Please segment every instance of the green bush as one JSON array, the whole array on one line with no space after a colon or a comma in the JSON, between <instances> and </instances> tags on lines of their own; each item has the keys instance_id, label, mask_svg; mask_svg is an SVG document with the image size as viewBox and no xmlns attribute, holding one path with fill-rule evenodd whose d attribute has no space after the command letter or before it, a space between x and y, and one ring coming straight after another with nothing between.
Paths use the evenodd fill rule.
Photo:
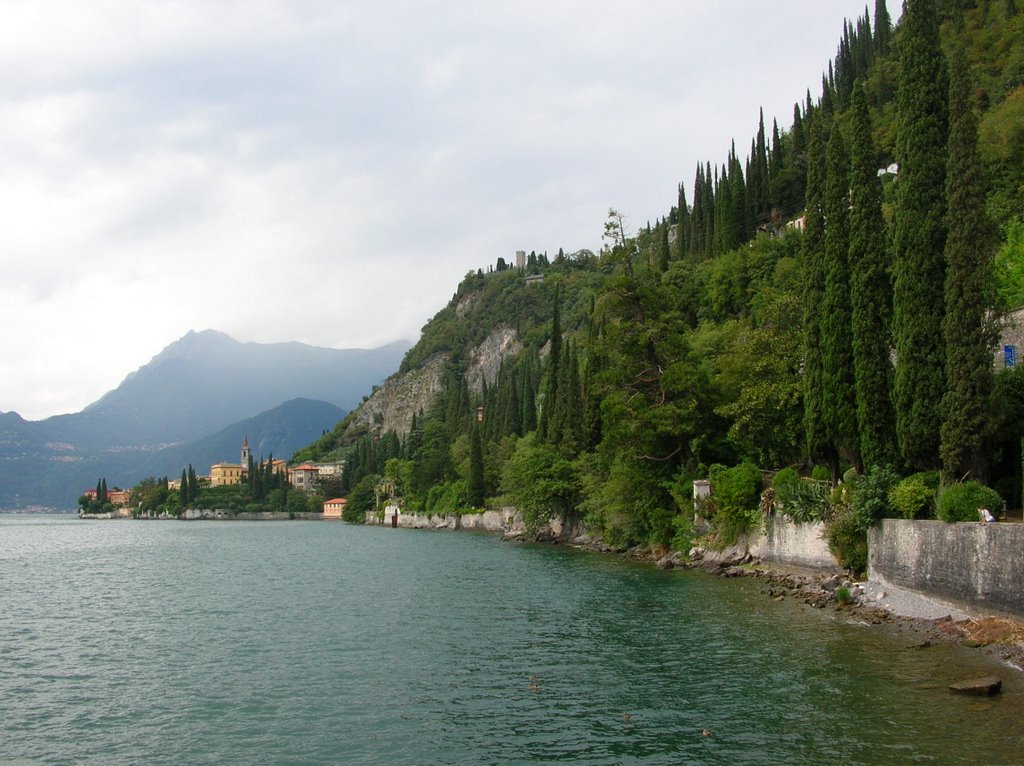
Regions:
<instances>
[{"instance_id":1,"label":"green bush","mask_svg":"<svg viewBox=\"0 0 1024 766\"><path fill-rule=\"evenodd\" d=\"M826 466L820 465L815 465L812 470L811 478L818 481L831 481L831 472Z\"/></svg>"},{"instance_id":2,"label":"green bush","mask_svg":"<svg viewBox=\"0 0 1024 766\"><path fill-rule=\"evenodd\" d=\"M670 549L676 551L688 552L692 546L694 534L694 528L692 518L684 514L675 516L673 520L673 536L670 542Z\"/></svg>"},{"instance_id":3,"label":"green bush","mask_svg":"<svg viewBox=\"0 0 1024 766\"><path fill-rule=\"evenodd\" d=\"M811 479L800 479L796 482L791 484L787 483L776 487L776 501L782 513L795 521L806 522L821 520L825 515L827 510L830 491L830 483Z\"/></svg>"},{"instance_id":4,"label":"green bush","mask_svg":"<svg viewBox=\"0 0 1024 766\"><path fill-rule=\"evenodd\" d=\"M772 486L777 492L784 487L789 487L800 482L800 477L794 468L784 468L777 472L773 478L772 482Z\"/></svg>"},{"instance_id":5,"label":"green bush","mask_svg":"<svg viewBox=\"0 0 1024 766\"><path fill-rule=\"evenodd\" d=\"M899 477L890 466L876 466L857 480L851 504L858 525L865 530L877 524L881 519L900 516L890 499L890 493L899 481Z\"/></svg>"},{"instance_id":6,"label":"green bush","mask_svg":"<svg viewBox=\"0 0 1024 766\"><path fill-rule=\"evenodd\" d=\"M762 481L761 471L753 463L746 462L735 467L712 473L712 488L716 509L714 520L717 531L716 540L723 547L735 543L739 536L757 525L760 515L758 510Z\"/></svg>"},{"instance_id":7,"label":"green bush","mask_svg":"<svg viewBox=\"0 0 1024 766\"><path fill-rule=\"evenodd\" d=\"M888 494L888 499L894 509L904 518L913 519L930 518L934 516L936 496L939 484L938 472L923 472L910 475L901 481L892 488Z\"/></svg>"},{"instance_id":8,"label":"green bush","mask_svg":"<svg viewBox=\"0 0 1024 766\"><path fill-rule=\"evenodd\" d=\"M858 575L866 571L868 561L867 532L860 527L856 516L849 505L840 504L833 512L826 524L826 534L829 547L841 566Z\"/></svg>"},{"instance_id":9,"label":"green bush","mask_svg":"<svg viewBox=\"0 0 1024 766\"><path fill-rule=\"evenodd\" d=\"M969 521L979 521L978 508L984 507L997 516L1002 506L1002 499L996 491L974 481L962 482L945 488L939 497L937 512L939 518L946 522Z\"/></svg>"}]
</instances>

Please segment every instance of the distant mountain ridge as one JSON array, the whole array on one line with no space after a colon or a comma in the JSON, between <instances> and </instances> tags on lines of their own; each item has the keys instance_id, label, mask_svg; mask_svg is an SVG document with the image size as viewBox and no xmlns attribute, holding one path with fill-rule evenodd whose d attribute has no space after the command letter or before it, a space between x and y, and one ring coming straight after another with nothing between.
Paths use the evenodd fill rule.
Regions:
<instances>
[{"instance_id":1,"label":"distant mountain ridge","mask_svg":"<svg viewBox=\"0 0 1024 766\"><path fill-rule=\"evenodd\" d=\"M120 385L76 414L55 416L39 422L40 433L46 437L98 449L164 445L189 441L298 397L324 401L349 411L379 382L396 370L410 344L402 340L377 349L327 349L294 342L268 344L242 343L221 332L208 330L190 332L161 351L150 362L128 375Z\"/></svg>"},{"instance_id":2,"label":"distant mountain ridge","mask_svg":"<svg viewBox=\"0 0 1024 766\"><path fill-rule=\"evenodd\" d=\"M128 375L120 385L78 413L29 422L14 412L0 413L0 510L39 505L60 508L72 507L80 492L103 475L111 485L130 486L149 475L176 477L188 462L202 475L213 461L235 461L242 438L248 435L255 455L272 453L283 459L330 428L397 368L410 344L401 341L376 349L326 349L293 342L271 344L241 343L218 331L190 332L161 351L150 362Z\"/></svg>"}]
</instances>

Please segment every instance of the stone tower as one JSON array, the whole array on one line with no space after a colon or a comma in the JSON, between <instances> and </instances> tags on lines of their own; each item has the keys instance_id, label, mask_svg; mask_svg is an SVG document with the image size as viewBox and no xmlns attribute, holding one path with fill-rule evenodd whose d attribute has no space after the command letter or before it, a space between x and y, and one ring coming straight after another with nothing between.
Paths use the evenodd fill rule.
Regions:
<instances>
[{"instance_id":1,"label":"stone tower","mask_svg":"<svg viewBox=\"0 0 1024 766\"><path fill-rule=\"evenodd\" d=\"M247 470L249 465L250 455L250 451L246 434L243 441L243 444L241 448L241 456L240 463L243 470Z\"/></svg>"},{"instance_id":2,"label":"stone tower","mask_svg":"<svg viewBox=\"0 0 1024 766\"><path fill-rule=\"evenodd\" d=\"M520 250L516 252L516 267L521 269L525 268L526 262L526 255L525 251Z\"/></svg>"}]
</instances>

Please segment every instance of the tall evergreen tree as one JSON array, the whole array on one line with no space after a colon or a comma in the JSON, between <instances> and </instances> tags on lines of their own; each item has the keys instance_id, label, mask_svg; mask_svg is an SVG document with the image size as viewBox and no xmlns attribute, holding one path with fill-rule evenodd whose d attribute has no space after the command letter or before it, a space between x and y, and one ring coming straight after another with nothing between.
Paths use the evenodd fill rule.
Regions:
<instances>
[{"instance_id":1,"label":"tall evergreen tree","mask_svg":"<svg viewBox=\"0 0 1024 766\"><path fill-rule=\"evenodd\" d=\"M703 257L704 251L704 238L706 227L706 216L704 186L704 175L702 166L698 165L695 175L694 184L694 202L690 218L690 233L687 239L688 248L687 252L698 257Z\"/></svg>"},{"instance_id":2,"label":"tall evergreen tree","mask_svg":"<svg viewBox=\"0 0 1024 766\"><path fill-rule=\"evenodd\" d=\"M945 347L942 334L945 274L945 179L948 93L934 0L906 0L901 24L900 50L900 79L898 88L896 159L900 169L896 183L893 325L897 362L894 387L898 441L905 461L913 470L938 468L942 394L945 383Z\"/></svg>"},{"instance_id":3,"label":"tall evergreen tree","mask_svg":"<svg viewBox=\"0 0 1024 766\"><path fill-rule=\"evenodd\" d=\"M179 499L180 507L185 508L190 501L189 494L189 486L187 472L183 467L179 489Z\"/></svg>"},{"instance_id":4,"label":"tall evergreen tree","mask_svg":"<svg viewBox=\"0 0 1024 766\"><path fill-rule=\"evenodd\" d=\"M875 167L877 163L869 113L862 83L858 81L852 93L851 140L851 193L849 266L851 277L851 327L858 426L862 463L869 471L873 466L896 465L898 456L892 400L891 327L891 281L887 268L889 262L885 226L882 211L882 186Z\"/></svg>"},{"instance_id":5,"label":"tall evergreen tree","mask_svg":"<svg viewBox=\"0 0 1024 766\"><path fill-rule=\"evenodd\" d=\"M823 412L823 373L821 319L821 308L825 291L824 237L825 229L824 204L826 176L826 141L824 120L816 119L812 124L807 156L807 201L802 249L803 269L804 329L804 422L807 453L812 460L828 455L828 440Z\"/></svg>"},{"instance_id":6,"label":"tall evergreen tree","mask_svg":"<svg viewBox=\"0 0 1024 766\"><path fill-rule=\"evenodd\" d=\"M959 47L954 53L950 75L948 161L946 183L948 232L945 249L946 264L944 333L946 344L946 387L942 401L941 454L943 470L948 480L957 480L969 474L975 479L985 480L984 444L992 385L991 348L995 339L986 316L993 305L992 255L994 242L985 212L986 195L977 148L977 124L971 100L971 76L964 51Z\"/></svg>"},{"instance_id":7,"label":"tall evergreen tree","mask_svg":"<svg viewBox=\"0 0 1024 766\"><path fill-rule=\"evenodd\" d=\"M884 55L888 49L892 29L891 18L887 9L885 0L876 0L875 4L874 21L874 46L876 55Z\"/></svg>"},{"instance_id":8,"label":"tall evergreen tree","mask_svg":"<svg viewBox=\"0 0 1024 766\"><path fill-rule=\"evenodd\" d=\"M678 257L682 258L690 252L690 244L688 240L690 235L691 222L690 217L690 211L687 202L684 184L679 184L678 193L678 206L677 237L676 235Z\"/></svg>"},{"instance_id":9,"label":"tall evergreen tree","mask_svg":"<svg viewBox=\"0 0 1024 766\"><path fill-rule=\"evenodd\" d=\"M853 383L854 373L851 328L849 250L849 163L841 130L834 125L829 140L827 150L824 207L825 227L823 240L825 289L821 305L822 417L829 437L841 455L860 468L860 448L856 419L856 403Z\"/></svg>"},{"instance_id":10,"label":"tall evergreen tree","mask_svg":"<svg viewBox=\"0 0 1024 766\"><path fill-rule=\"evenodd\" d=\"M479 424L474 422L470 430L470 467L468 481L468 498L471 508L483 508L485 499L485 486L483 452Z\"/></svg>"}]
</instances>

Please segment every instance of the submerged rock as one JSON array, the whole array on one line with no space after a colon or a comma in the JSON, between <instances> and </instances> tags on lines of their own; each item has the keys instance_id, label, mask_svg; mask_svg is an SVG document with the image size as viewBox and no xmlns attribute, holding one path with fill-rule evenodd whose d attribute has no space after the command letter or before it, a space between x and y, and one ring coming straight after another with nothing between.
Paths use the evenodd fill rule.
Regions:
<instances>
[{"instance_id":1,"label":"submerged rock","mask_svg":"<svg viewBox=\"0 0 1024 766\"><path fill-rule=\"evenodd\" d=\"M949 689L955 693L985 696L990 696L999 693L1001 689L1001 679L994 676L986 676L978 678L966 680L950 685Z\"/></svg>"}]
</instances>

